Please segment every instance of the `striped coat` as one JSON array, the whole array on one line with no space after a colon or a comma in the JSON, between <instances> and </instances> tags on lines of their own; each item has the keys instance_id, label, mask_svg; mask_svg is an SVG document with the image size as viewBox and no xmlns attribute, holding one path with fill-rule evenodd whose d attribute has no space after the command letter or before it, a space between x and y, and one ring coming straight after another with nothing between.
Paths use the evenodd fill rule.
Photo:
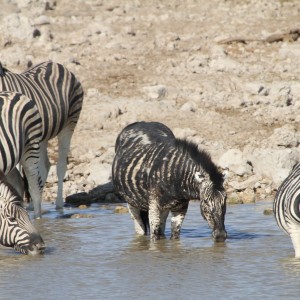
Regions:
<instances>
[{"instance_id":1,"label":"striped coat","mask_svg":"<svg viewBox=\"0 0 300 300\"><path fill-rule=\"evenodd\" d=\"M21 253L33 255L43 253L45 248L44 241L31 222L27 211L22 206L23 200L14 189L7 181L4 173L0 170L0 244L7 247L12 247Z\"/></svg>"},{"instance_id":2,"label":"striped coat","mask_svg":"<svg viewBox=\"0 0 300 300\"><path fill-rule=\"evenodd\" d=\"M276 220L279 227L291 237L295 252L295 257L300 257L300 161L293 168L289 175L282 183L278 189L274 199L274 203L273 207Z\"/></svg>"},{"instance_id":3,"label":"striped coat","mask_svg":"<svg viewBox=\"0 0 300 300\"><path fill-rule=\"evenodd\" d=\"M199 150L195 144L183 140L177 139L169 128L159 122L137 122L125 127L118 137L116 143L116 154L113 162L112 177L115 190L122 198L126 200L135 224L136 233L147 234L147 225L145 215L149 218L151 235L155 240L164 235L165 225L169 210L172 214L171 227L171 238L178 238L180 234L180 229L188 208L189 201L193 199L200 200L201 213L213 231L213 236L216 241L224 241L227 235L224 223L226 208L226 193L223 187L223 177L206 152Z\"/></svg>"},{"instance_id":4,"label":"striped coat","mask_svg":"<svg viewBox=\"0 0 300 300\"><path fill-rule=\"evenodd\" d=\"M52 62L44 62L20 74L11 72L1 67L0 70L0 91L17 91L27 96L35 102L38 108L42 121L42 138L40 159L40 170L43 185L47 178L50 165L47 153L47 144L49 139L58 136L58 141L59 151L57 167L58 183L58 188L56 204L57 208L63 208L63 180L66 172L67 164L67 157L69 152L72 134L78 121L82 106L83 98L83 93L82 86L73 73L60 64Z\"/></svg>"},{"instance_id":5,"label":"striped coat","mask_svg":"<svg viewBox=\"0 0 300 300\"><path fill-rule=\"evenodd\" d=\"M40 146L42 134L42 122L36 106L34 102L24 95L13 92L2 92L0 95L0 137L1 141L0 146L0 170L6 174L15 168L19 162L23 167L29 183L29 190L32 196L33 201L35 205L35 215L40 217L41 211L42 184L39 171L39 164Z\"/></svg>"}]
</instances>

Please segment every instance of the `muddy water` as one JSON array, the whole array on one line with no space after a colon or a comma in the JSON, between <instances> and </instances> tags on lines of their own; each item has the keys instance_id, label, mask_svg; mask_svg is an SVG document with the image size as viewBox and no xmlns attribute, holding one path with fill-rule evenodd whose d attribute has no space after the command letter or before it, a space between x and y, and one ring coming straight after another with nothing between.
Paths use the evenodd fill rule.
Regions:
<instances>
[{"instance_id":1,"label":"muddy water","mask_svg":"<svg viewBox=\"0 0 300 300\"><path fill-rule=\"evenodd\" d=\"M114 214L112 209L96 206L79 212L86 214L92 214L95 218L83 218L77 219L61 218L50 205L45 204L43 208L47 211L42 220L35 221L47 244L47 250L44 256L31 257L20 255L8 248L0 248L0 299L154 299L218 299L276 299L297 299L300 293L300 260L293 259L293 250L290 239L277 228L273 216L264 216L263 209L271 207L271 203L229 206L226 221L229 238L225 243L214 244L210 236L211 232L199 214L198 203L191 203L189 211L184 224L180 241L163 240L152 244L147 237L136 238L133 231L133 224L128 214ZM69 215L80 211L76 209L66 209L64 213ZM169 221L166 233L170 234Z\"/></svg>"}]
</instances>

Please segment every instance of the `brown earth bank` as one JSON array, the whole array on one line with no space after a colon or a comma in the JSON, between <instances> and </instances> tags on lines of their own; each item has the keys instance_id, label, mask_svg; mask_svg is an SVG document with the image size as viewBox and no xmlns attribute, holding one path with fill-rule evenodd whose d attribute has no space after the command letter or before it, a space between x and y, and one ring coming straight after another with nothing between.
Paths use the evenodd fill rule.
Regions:
<instances>
[{"instance_id":1,"label":"brown earth bank","mask_svg":"<svg viewBox=\"0 0 300 300\"><path fill-rule=\"evenodd\" d=\"M64 64L78 77L84 87L85 95L83 110L73 138L64 192L67 199L89 199L108 202L117 201L109 184L116 137L123 127L134 121L159 121L169 126L177 137L186 138L198 143L200 147L209 151L214 161L228 172L226 183L230 202L241 203L272 199L279 185L299 158L300 138L299 130L300 86L299 80L300 30L300 2L279 0L144 1L96 0L53 1L25 0L2 0L0 15L0 61L8 69L19 72L42 61L51 60ZM56 140L52 140L49 149L52 165L44 194L44 200L55 200L57 179L54 165L57 148Z\"/></svg>"}]
</instances>

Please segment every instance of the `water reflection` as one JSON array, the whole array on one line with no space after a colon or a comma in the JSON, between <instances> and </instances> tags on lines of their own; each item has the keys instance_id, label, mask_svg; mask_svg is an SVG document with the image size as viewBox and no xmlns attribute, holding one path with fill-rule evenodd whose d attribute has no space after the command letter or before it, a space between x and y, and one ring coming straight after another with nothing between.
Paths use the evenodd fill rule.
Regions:
<instances>
[{"instance_id":1,"label":"water reflection","mask_svg":"<svg viewBox=\"0 0 300 300\"><path fill-rule=\"evenodd\" d=\"M164 299L286 299L297 299L300 292L299 278L300 272L300 260L293 257L294 253L290 238L282 233L278 228L273 217L263 215L263 207L258 204L229 206L225 222L229 237L224 243L215 243L211 236L211 231L204 220L199 218L199 205L191 203L188 213L183 225L180 240L170 240L170 228L166 228L166 239L152 241L149 236L135 236L132 220L128 214L114 214L112 209L94 206L82 211L69 208L64 211L64 215L76 213L93 214L93 218L85 218L73 219L62 217L52 206L46 207L46 211L41 220L34 220L35 225L43 236L47 247L44 255L33 257L18 254L12 249L0 247L0 277L1 299L31 299L32 294L37 299L151 299L155 296ZM27 291L28 297L23 293Z\"/></svg>"},{"instance_id":2,"label":"water reflection","mask_svg":"<svg viewBox=\"0 0 300 300\"><path fill-rule=\"evenodd\" d=\"M296 276L299 276L300 274L300 258L296 258L293 256L291 256L287 258L282 260L282 266L284 270L287 274L292 274Z\"/></svg>"},{"instance_id":3,"label":"water reflection","mask_svg":"<svg viewBox=\"0 0 300 300\"><path fill-rule=\"evenodd\" d=\"M164 252L175 251L179 251L182 249L181 246L181 240L170 240L166 238L161 239L157 240L153 240L148 236L140 236L136 235L134 239L130 242L130 244L128 248L128 251L132 252L139 251L145 251Z\"/></svg>"}]
</instances>

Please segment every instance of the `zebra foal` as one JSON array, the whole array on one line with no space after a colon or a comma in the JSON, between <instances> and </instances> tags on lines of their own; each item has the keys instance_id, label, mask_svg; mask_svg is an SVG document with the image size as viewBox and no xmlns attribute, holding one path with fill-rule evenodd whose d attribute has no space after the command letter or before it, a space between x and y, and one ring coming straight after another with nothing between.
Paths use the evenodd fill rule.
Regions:
<instances>
[{"instance_id":1,"label":"zebra foal","mask_svg":"<svg viewBox=\"0 0 300 300\"><path fill-rule=\"evenodd\" d=\"M63 206L63 182L67 167L67 159L70 148L71 139L81 111L83 99L83 90L80 83L72 72L60 64L49 61L39 64L20 74L11 72L0 65L0 91L17 91L27 96L35 102L42 120L42 141L40 147L40 161L39 165L41 176L43 186L47 178L50 166L47 150L48 141L57 136L59 149L57 167L58 184L56 206L60 210ZM39 209L35 208L36 213Z\"/></svg>"},{"instance_id":2,"label":"zebra foal","mask_svg":"<svg viewBox=\"0 0 300 300\"><path fill-rule=\"evenodd\" d=\"M294 247L295 253L295 257L300 257L300 162L295 164L292 170L289 175L282 183L279 187L275 196L273 207L276 220L279 227L290 236Z\"/></svg>"},{"instance_id":3,"label":"zebra foal","mask_svg":"<svg viewBox=\"0 0 300 300\"><path fill-rule=\"evenodd\" d=\"M226 193L223 187L223 176L220 172L207 153L201 150L193 143L175 138L171 130L163 124L156 122L138 122L129 125L118 135L115 146L116 152L112 168L112 177L115 190L127 203L135 225L135 229L138 234L146 234L149 220L151 238L158 239L164 236L165 226L169 211L172 215L171 222L171 238L179 238L182 224L188 209L189 201L193 199L200 199L200 209L202 215L213 231L213 237L215 241L224 241L227 237L224 223L226 208Z\"/></svg>"},{"instance_id":4,"label":"zebra foal","mask_svg":"<svg viewBox=\"0 0 300 300\"><path fill-rule=\"evenodd\" d=\"M31 222L27 211L22 207L23 200L6 179L4 173L0 170L0 244L7 247L12 247L16 250L24 254L28 254L32 255L44 253L45 246L44 241Z\"/></svg>"}]
</instances>

